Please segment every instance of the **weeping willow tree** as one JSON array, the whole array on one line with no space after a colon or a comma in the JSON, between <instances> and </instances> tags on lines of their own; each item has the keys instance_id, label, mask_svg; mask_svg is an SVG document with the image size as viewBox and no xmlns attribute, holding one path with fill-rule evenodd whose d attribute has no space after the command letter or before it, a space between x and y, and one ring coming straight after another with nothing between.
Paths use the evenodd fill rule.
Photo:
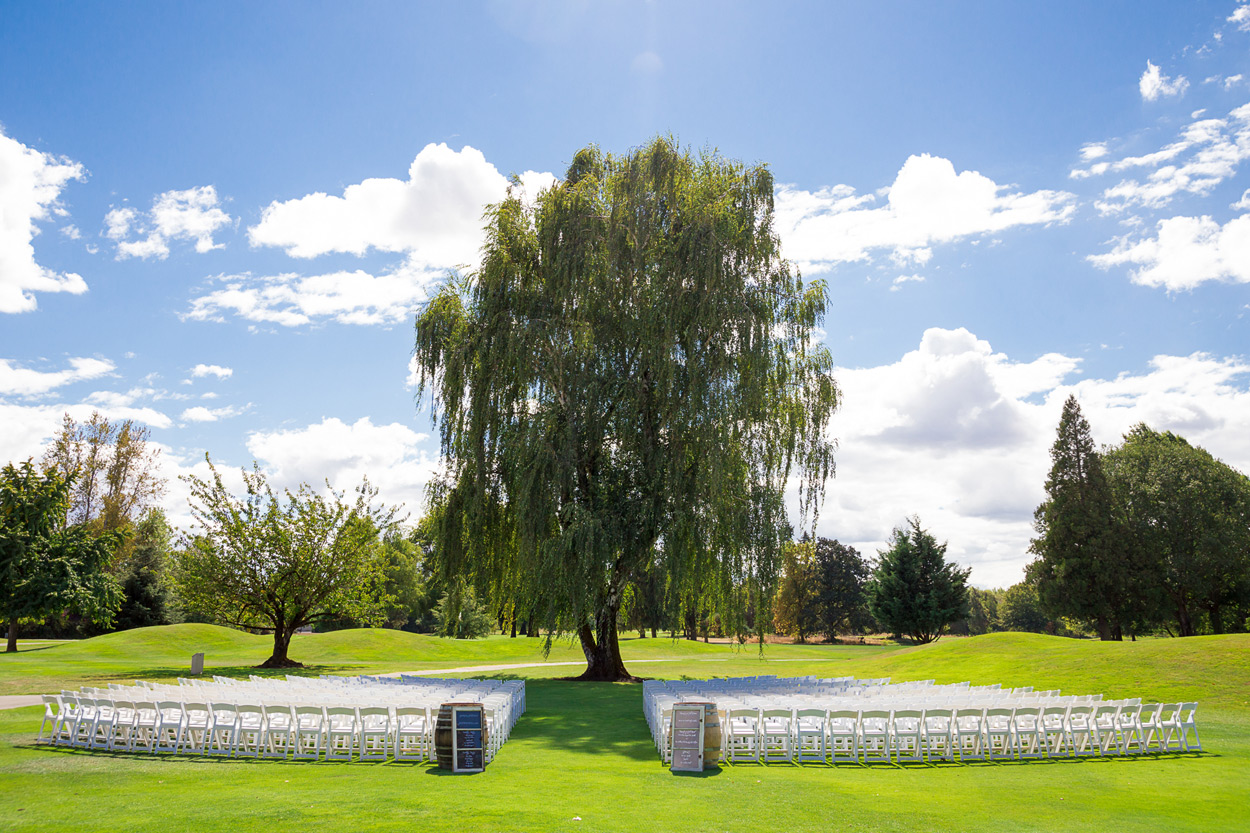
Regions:
<instances>
[{"instance_id":1,"label":"weeping willow tree","mask_svg":"<svg viewBox=\"0 0 1250 833\"><path fill-rule=\"evenodd\" d=\"M445 285L418 315L414 347L421 393L430 392L446 473L432 488L443 519L438 536L444 569L516 595L516 605L551 633L576 634L588 661L583 680L629 679L618 645L617 618L626 588L650 567L667 576L671 597L714 607L726 632L743 633L743 611L768 607L757 595L774 581L778 555L791 534L782 492L796 483L803 521L813 520L833 465L834 442L824 434L839 397L829 353L812 338L826 307L825 285L804 282L783 258L773 224L773 179L765 166L750 167L709 152L696 157L663 137L620 157L590 147L577 152L563 180L528 201L516 192L488 210L481 268Z\"/></svg>"}]
</instances>

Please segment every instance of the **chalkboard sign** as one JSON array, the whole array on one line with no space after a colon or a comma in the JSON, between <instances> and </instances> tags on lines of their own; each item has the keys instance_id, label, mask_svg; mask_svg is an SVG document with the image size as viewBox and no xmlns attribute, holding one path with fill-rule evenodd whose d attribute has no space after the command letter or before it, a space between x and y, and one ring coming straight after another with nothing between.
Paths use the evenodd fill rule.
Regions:
<instances>
[{"instance_id":1,"label":"chalkboard sign","mask_svg":"<svg viewBox=\"0 0 1250 833\"><path fill-rule=\"evenodd\" d=\"M452 763L453 773L482 772L485 768L484 729L484 714L482 705L457 705L452 707L453 748Z\"/></svg>"},{"instance_id":2,"label":"chalkboard sign","mask_svg":"<svg viewBox=\"0 0 1250 833\"><path fill-rule=\"evenodd\" d=\"M704 754L704 704L685 705L676 703L673 708L670 734L671 740L671 771L702 771Z\"/></svg>"}]
</instances>

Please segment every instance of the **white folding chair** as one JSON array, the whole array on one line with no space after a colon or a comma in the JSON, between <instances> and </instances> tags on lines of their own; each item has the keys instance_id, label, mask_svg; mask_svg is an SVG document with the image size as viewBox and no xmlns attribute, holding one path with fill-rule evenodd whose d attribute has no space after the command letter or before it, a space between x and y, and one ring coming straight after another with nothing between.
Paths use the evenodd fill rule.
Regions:
<instances>
[{"instance_id":1,"label":"white folding chair","mask_svg":"<svg viewBox=\"0 0 1250 833\"><path fill-rule=\"evenodd\" d=\"M1177 723L1181 745L1185 751L1202 751L1202 748L1196 724L1196 711L1198 704L1193 702L1182 703L1176 713L1178 718ZM1189 740L1192 733L1193 741Z\"/></svg>"},{"instance_id":2,"label":"white folding chair","mask_svg":"<svg viewBox=\"0 0 1250 833\"><path fill-rule=\"evenodd\" d=\"M828 729L830 758L834 764L840 761L857 762L859 753L858 733L859 719L859 711L844 709L837 709L828 711Z\"/></svg>"},{"instance_id":3,"label":"white folding chair","mask_svg":"<svg viewBox=\"0 0 1250 833\"><path fill-rule=\"evenodd\" d=\"M1140 754L1143 750L1143 737L1140 716L1142 708L1140 703L1122 706L1116 718L1116 730L1118 745L1119 755Z\"/></svg>"},{"instance_id":4,"label":"white folding chair","mask_svg":"<svg viewBox=\"0 0 1250 833\"><path fill-rule=\"evenodd\" d=\"M924 762L924 709L900 709L892 712L889 732L895 763Z\"/></svg>"},{"instance_id":5,"label":"white folding chair","mask_svg":"<svg viewBox=\"0 0 1250 833\"><path fill-rule=\"evenodd\" d=\"M1096 706L1091 716L1092 742L1098 754L1103 756L1120 753L1119 727L1119 714L1122 708L1117 704L1108 702Z\"/></svg>"},{"instance_id":6,"label":"white folding chair","mask_svg":"<svg viewBox=\"0 0 1250 833\"><path fill-rule=\"evenodd\" d=\"M427 726L429 719L429 707L396 707L392 751L394 759L398 761L422 761L428 757Z\"/></svg>"},{"instance_id":7,"label":"white folding chair","mask_svg":"<svg viewBox=\"0 0 1250 833\"><path fill-rule=\"evenodd\" d=\"M948 708L925 709L923 725L923 740L926 761L936 760L955 760L954 725L953 711Z\"/></svg>"},{"instance_id":8,"label":"white folding chair","mask_svg":"<svg viewBox=\"0 0 1250 833\"><path fill-rule=\"evenodd\" d=\"M889 727L891 714L890 710L862 710L860 714L858 743L865 763L883 762L888 764L891 760L891 746L889 738Z\"/></svg>"},{"instance_id":9,"label":"white folding chair","mask_svg":"<svg viewBox=\"0 0 1250 833\"><path fill-rule=\"evenodd\" d=\"M265 739L261 757L276 759L284 759L294 750L296 725L293 709L290 705L262 704L265 728L264 735Z\"/></svg>"},{"instance_id":10,"label":"white folding chair","mask_svg":"<svg viewBox=\"0 0 1250 833\"><path fill-rule=\"evenodd\" d=\"M134 703L128 700L115 700L113 704L114 710L113 735L110 741L109 748L113 750L121 749L131 751L133 744L133 738L137 721L137 713Z\"/></svg>"},{"instance_id":11,"label":"white folding chair","mask_svg":"<svg viewBox=\"0 0 1250 833\"><path fill-rule=\"evenodd\" d=\"M130 751L153 751L156 739L156 725L159 719L159 712L155 702L135 700L134 704L135 710L135 721L129 746Z\"/></svg>"},{"instance_id":12,"label":"white folding chair","mask_svg":"<svg viewBox=\"0 0 1250 833\"><path fill-rule=\"evenodd\" d=\"M1069 706L1048 706L1043 708L1042 715L1042 728L1047 757L1071 756L1073 752L1070 740L1067 717Z\"/></svg>"},{"instance_id":13,"label":"white folding chair","mask_svg":"<svg viewBox=\"0 0 1250 833\"><path fill-rule=\"evenodd\" d=\"M794 733L792 740L795 756L799 762L825 762L827 758L827 740L828 734L827 713L824 709L809 708L796 710L792 725Z\"/></svg>"},{"instance_id":14,"label":"white folding chair","mask_svg":"<svg viewBox=\"0 0 1250 833\"><path fill-rule=\"evenodd\" d=\"M264 708L259 704L243 703L236 706L237 724L233 755L237 757L259 757L265 747L265 723Z\"/></svg>"},{"instance_id":15,"label":"white folding chair","mask_svg":"<svg viewBox=\"0 0 1250 833\"><path fill-rule=\"evenodd\" d=\"M182 703L174 701L159 701L157 705L157 713L153 736L152 753L175 753L179 750L184 725Z\"/></svg>"},{"instance_id":16,"label":"white folding chair","mask_svg":"<svg viewBox=\"0 0 1250 833\"><path fill-rule=\"evenodd\" d=\"M207 738L204 748L204 754L227 756L233 755L238 733L239 724L236 706L229 703L209 702L210 717Z\"/></svg>"},{"instance_id":17,"label":"white folding chair","mask_svg":"<svg viewBox=\"0 0 1250 833\"><path fill-rule=\"evenodd\" d=\"M1068 711L1068 735L1073 755L1080 757L1090 757L1099 754L1095 742L1096 730L1093 726L1093 714L1095 707L1091 704L1073 704Z\"/></svg>"},{"instance_id":18,"label":"white folding chair","mask_svg":"<svg viewBox=\"0 0 1250 833\"><path fill-rule=\"evenodd\" d=\"M388 707L373 706L359 708L358 713L360 724L359 752L358 759L362 761L369 760L379 761L387 759L389 752L389 744L392 732L390 712Z\"/></svg>"},{"instance_id":19,"label":"white folding chair","mask_svg":"<svg viewBox=\"0 0 1250 833\"><path fill-rule=\"evenodd\" d=\"M758 738L759 730L759 713L758 709L741 708L728 710L729 719L725 728L725 736L728 742L726 746L727 752L726 759L731 762L746 760L759 761L760 747Z\"/></svg>"},{"instance_id":20,"label":"white folding chair","mask_svg":"<svg viewBox=\"0 0 1250 833\"><path fill-rule=\"evenodd\" d=\"M1140 752L1162 751L1162 731L1161 716L1162 704L1155 704L1142 705L1138 723L1141 735Z\"/></svg>"},{"instance_id":21,"label":"white folding chair","mask_svg":"<svg viewBox=\"0 0 1250 833\"><path fill-rule=\"evenodd\" d=\"M984 714L984 709L978 708L960 708L955 710L952 723L954 743L961 761L978 760L984 760L985 756L983 728Z\"/></svg>"},{"instance_id":22,"label":"white folding chair","mask_svg":"<svg viewBox=\"0 0 1250 833\"><path fill-rule=\"evenodd\" d=\"M793 756L791 742L791 722L794 714L791 709L775 708L762 710L759 730L761 759L766 763L791 761Z\"/></svg>"},{"instance_id":23,"label":"white folding chair","mask_svg":"<svg viewBox=\"0 0 1250 833\"><path fill-rule=\"evenodd\" d=\"M1044 732L1041 717L1041 708L1037 706L1016 707L1013 715L1012 722L1013 732L1018 756L1021 760L1043 758L1046 752Z\"/></svg>"},{"instance_id":24,"label":"white folding chair","mask_svg":"<svg viewBox=\"0 0 1250 833\"><path fill-rule=\"evenodd\" d=\"M359 721L355 707L330 706L325 709L326 719L326 760L351 760L358 747L359 741Z\"/></svg>"},{"instance_id":25,"label":"white folding chair","mask_svg":"<svg viewBox=\"0 0 1250 833\"><path fill-rule=\"evenodd\" d=\"M183 703L183 721L182 732L178 749L178 753L204 754L208 740L212 715L210 708L206 702L194 702L188 701Z\"/></svg>"},{"instance_id":26,"label":"white folding chair","mask_svg":"<svg viewBox=\"0 0 1250 833\"><path fill-rule=\"evenodd\" d=\"M36 743L55 743L59 733L63 709L61 695L43 695L42 700L45 710ZM51 723L51 727L47 741L43 739L45 729Z\"/></svg>"},{"instance_id":27,"label":"white folding chair","mask_svg":"<svg viewBox=\"0 0 1250 833\"><path fill-rule=\"evenodd\" d=\"M295 730L295 750L292 757L296 759L316 760L321 756L326 739L326 719L324 707L311 705L296 705L294 708L296 721Z\"/></svg>"},{"instance_id":28,"label":"white folding chair","mask_svg":"<svg viewBox=\"0 0 1250 833\"><path fill-rule=\"evenodd\" d=\"M1016 755L1016 741L1013 724L1014 708L993 707L985 710L983 737L984 750L989 760L999 760L1014 759Z\"/></svg>"}]
</instances>

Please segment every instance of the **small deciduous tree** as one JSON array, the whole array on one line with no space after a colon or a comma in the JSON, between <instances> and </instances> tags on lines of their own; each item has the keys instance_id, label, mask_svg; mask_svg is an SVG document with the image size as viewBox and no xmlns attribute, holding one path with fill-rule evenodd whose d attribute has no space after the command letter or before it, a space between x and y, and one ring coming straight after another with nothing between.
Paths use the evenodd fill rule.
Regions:
<instances>
[{"instance_id":1,"label":"small deciduous tree","mask_svg":"<svg viewBox=\"0 0 1250 833\"><path fill-rule=\"evenodd\" d=\"M1059 626L1041 608L1035 583L1027 580L1011 586L1005 590L999 608L999 616L1001 627L1008 631L1039 633L1057 633Z\"/></svg>"},{"instance_id":2,"label":"small deciduous tree","mask_svg":"<svg viewBox=\"0 0 1250 833\"><path fill-rule=\"evenodd\" d=\"M121 591L115 579L103 571L124 535L117 531L94 535L82 525L65 526L73 480L52 469L39 473L29 459L18 466L6 465L0 473L0 611L8 625L7 652L17 652L18 621L23 618L41 618L70 609L100 624L108 624L121 600Z\"/></svg>"},{"instance_id":3,"label":"small deciduous tree","mask_svg":"<svg viewBox=\"0 0 1250 833\"><path fill-rule=\"evenodd\" d=\"M809 541L788 544L783 553L781 576L773 607L773 629L778 633L794 637L798 643L803 643L818 627L817 569L813 544Z\"/></svg>"},{"instance_id":4,"label":"small deciduous tree","mask_svg":"<svg viewBox=\"0 0 1250 833\"><path fill-rule=\"evenodd\" d=\"M303 484L294 492L275 493L258 467L242 472L245 496L235 497L210 461L211 478L188 476L195 527L185 540L177 565L177 581L181 597L188 608L205 613L229 624L271 631L274 637L273 654L259 667L276 668L300 666L287 655L291 637L300 628L322 619L348 618L369 623L382 621L385 610L383 562L377 557L379 531L391 525L395 511L372 506L376 494L366 481L358 488L355 502L345 502L343 493L331 491L328 497Z\"/></svg>"},{"instance_id":5,"label":"small deciduous tree","mask_svg":"<svg viewBox=\"0 0 1250 833\"><path fill-rule=\"evenodd\" d=\"M165 482L158 469L159 450L149 446L150 430L129 419L113 422L94 411L86 422L79 423L65 413L61 430L44 455L43 467L56 469L66 478L75 473L67 516L69 525L88 525L94 533L125 529L137 522L147 509L153 507L165 492Z\"/></svg>"},{"instance_id":6,"label":"small deciduous tree","mask_svg":"<svg viewBox=\"0 0 1250 833\"><path fill-rule=\"evenodd\" d=\"M945 560L946 544L939 544L929 532L921 528L919 517L911 517L905 529L894 529L888 550L881 551L868 585L869 607L874 617L886 628L896 633L906 635L922 645L940 637L949 624L967 615L967 578L970 571Z\"/></svg>"}]
</instances>

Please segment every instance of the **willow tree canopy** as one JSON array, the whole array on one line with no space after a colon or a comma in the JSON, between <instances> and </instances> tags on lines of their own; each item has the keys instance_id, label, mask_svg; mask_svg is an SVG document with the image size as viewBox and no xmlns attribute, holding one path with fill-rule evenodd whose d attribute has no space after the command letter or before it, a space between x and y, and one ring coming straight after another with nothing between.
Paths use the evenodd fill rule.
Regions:
<instances>
[{"instance_id":1,"label":"willow tree canopy","mask_svg":"<svg viewBox=\"0 0 1250 833\"><path fill-rule=\"evenodd\" d=\"M649 563L660 566L672 588L697 589L703 603L716 606L727 629L741 631L745 596L771 583L781 545L791 536L782 491L797 483L804 516L810 517L832 472L834 444L824 429L839 400L829 353L813 339L825 311L826 289L819 281L806 285L784 259L773 226L773 179L768 170L705 153L696 157L663 137L619 157L589 146L576 154L564 180L528 199L516 192L488 210L481 268L443 287L416 319L415 351L421 390L431 392L447 474L434 488L441 509L440 547L447 569L468 574L551 630L578 634L587 659L586 679L628 678L618 648L616 621L624 590Z\"/></svg>"}]
</instances>

